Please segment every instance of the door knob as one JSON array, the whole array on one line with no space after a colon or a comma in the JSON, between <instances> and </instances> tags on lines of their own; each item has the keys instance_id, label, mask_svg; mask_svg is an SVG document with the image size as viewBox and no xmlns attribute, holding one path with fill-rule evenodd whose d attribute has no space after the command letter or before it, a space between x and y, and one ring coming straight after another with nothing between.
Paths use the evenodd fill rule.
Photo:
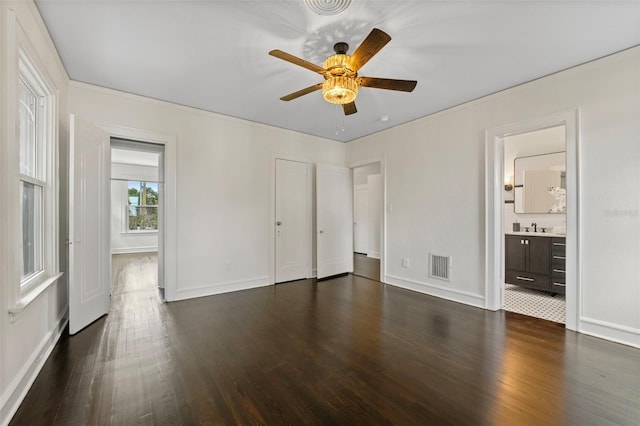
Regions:
<instances>
[{"instance_id":1,"label":"door knob","mask_svg":"<svg viewBox=\"0 0 640 426\"><path fill-rule=\"evenodd\" d=\"M281 226L282 224L282 222L281 221L277 221L276 224L277 226Z\"/></svg>"},{"instance_id":2,"label":"door knob","mask_svg":"<svg viewBox=\"0 0 640 426\"><path fill-rule=\"evenodd\" d=\"M325 232L322 230L317 231L321 234Z\"/></svg>"}]
</instances>

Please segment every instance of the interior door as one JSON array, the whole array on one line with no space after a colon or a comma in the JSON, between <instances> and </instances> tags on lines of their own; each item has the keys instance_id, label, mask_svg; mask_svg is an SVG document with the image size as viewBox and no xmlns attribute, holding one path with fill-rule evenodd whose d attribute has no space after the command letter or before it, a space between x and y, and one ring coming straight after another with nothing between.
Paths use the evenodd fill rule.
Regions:
<instances>
[{"instance_id":1,"label":"interior door","mask_svg":"<svg viewBox=\"0 0 640 426\"><path fill-rule=\"evenodd\" d=\"M72 115L70 121L69 174L69 333L74 334L108 312L110 307L110 269L111 265L110 248L110 147L108 134Z\"/></svg>"},{"instance_id":2,"label":"interior door","mask_svg":"<svg viewBox=\"0 0 640 426\"><path fill-rule=\"evenodd\" d=\"M316 208L317 230L317 277L322 278L343 273L352 272L353 268L352 197L352 178L350 168L318 164L316 168Z\"/></svg>"},{"instance_id":3,"label":"interior door","mask_svg":"<svg viewBox=\"0 0 640 426\"><path fill-rule=\"evenodd\" d=\"M275 216L276 220L275 227L276 238L275 273L275 283L306 278L309 267L309 239L308 202L309 198L307 181L308 171L308 163L280 159L276 159L275 183L276 187L275 201L276 209Z\"/></svg>"},{"instance_id":4,"label":"interior door","mask_svg":"<svg viewBox=\"0 0 640 426\"><path fill-rule=\"evenodd\" d=\"M354 187L353 196L353 203L354 219L353 223L354 243L354 252L363 254L367 254L368 250L369 223L368 216L369 211L368 200L368 190L367 186L363 185Z\"/></svg>"}]
</instances>

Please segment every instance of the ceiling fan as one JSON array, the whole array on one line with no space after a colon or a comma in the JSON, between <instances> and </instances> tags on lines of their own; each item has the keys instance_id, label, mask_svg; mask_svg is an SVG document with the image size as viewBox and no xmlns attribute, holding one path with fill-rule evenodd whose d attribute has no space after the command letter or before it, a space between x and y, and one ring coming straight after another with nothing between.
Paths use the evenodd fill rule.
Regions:
<instances>
[{"instance_id":1,"label":"ceiling fan","mask_svg":"<svg viewBox=\"0 0 640 426\"><path fill-rule=\"evenodd\" d=\"M412 92L418 81L367 77L359 77L358 72L369 60L391 40L390 36L382 30L374 28L352 55L346 55L349 48L346 42L339 42L334 45L335 54L325 60L322 67L280 50L273 50L269 52L270 55L310 70L323 76L325 81L281 97L282 101L289 101L312 92L322 89L323 98L330 103L342 105L345 115L350 115L357 112L355 101L360 86L374 88L408 92Z\"/></svg>"}]
</instances>

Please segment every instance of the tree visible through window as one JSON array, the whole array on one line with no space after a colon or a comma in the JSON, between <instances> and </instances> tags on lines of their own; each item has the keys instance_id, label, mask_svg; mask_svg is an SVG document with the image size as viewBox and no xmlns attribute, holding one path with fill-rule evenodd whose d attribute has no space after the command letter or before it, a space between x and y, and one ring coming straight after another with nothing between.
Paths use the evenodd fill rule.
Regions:
<instances>
[{"instance_id":1,"label":"tree visible through window","mask_svg":"<svg viewBox=\"0 0 640 426\"><path fill-rule=\"evenodd\" d=\"M128 219L127 228L127 232L144 231L156 231L158 228L158 183L153 182L133 181L128 181L128 196L127 215Z\"/></svg>"}]
</instances>

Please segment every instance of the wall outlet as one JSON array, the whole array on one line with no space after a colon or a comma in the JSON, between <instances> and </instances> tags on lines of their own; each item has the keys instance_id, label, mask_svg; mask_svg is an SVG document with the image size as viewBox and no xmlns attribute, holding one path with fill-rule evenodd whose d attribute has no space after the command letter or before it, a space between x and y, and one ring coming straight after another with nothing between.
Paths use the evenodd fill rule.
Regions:
<instances>
[{"instance_id":1,"label":"wall outlet","mask_svg":"<svg viewBox=\"0 0 640 426\"><path fill-rule=\"evenodd\" d=\"M233 268L232 267L231 261L225 261L224 264L224 270L229 271Z\"/></svg>"},{"instance_id":2,"label":"wall outlet","mask_svg":"<svg viewBox=\"0 0 640 426\"><path fill-rule=\"evenodd\" d=\"M387 203L386 206L386 212L387 214L391 214L393 209L391 203Z\"/></svg>"},{"instance_id":3,"label":"wall outlet","mask_svg":"<svg viewBox=\"0 0 640 426\"><path fill-rule=\"evenodd\" d=\"M405 268L409 268L410 263L410 259L408 258L402 258L402 267Z\"/></svg>"}]
</instances>

